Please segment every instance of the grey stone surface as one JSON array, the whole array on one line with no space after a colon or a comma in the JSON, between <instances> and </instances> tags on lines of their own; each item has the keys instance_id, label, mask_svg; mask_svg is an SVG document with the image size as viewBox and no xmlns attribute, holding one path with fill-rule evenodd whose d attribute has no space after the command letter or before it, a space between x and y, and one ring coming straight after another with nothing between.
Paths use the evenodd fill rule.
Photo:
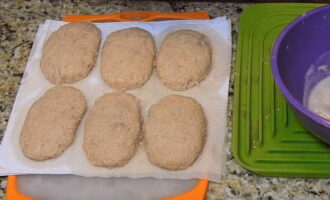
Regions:
<instances>
[{"instance_id":1,"label":"grey stone surface","mask_svg":"<svg viewBox=\"0 0 330 200\"><path fill-rule=\"evenodd\" d=\"M230 84L228 111L228 121L229 133L227 139L226 156L226 164L228 173L223 179L220 184L210 183L206 199L211 200L233 199L252 200L280 200L291 199L296 200L315 199L330 200L330 179L274 178L269 178L260 176L243 169L234 159L230 150L231 140L232 103L233 87L233 74L235 66L238 20L240 13L250 4L207 2L188 2L182 1L178 2L170 1L145 1L109 0L72 1L34 0L30 1L12 0L2 0L0 3L0 142L9 117L21 79L26 62L39 24L46 19L60 19L64 16L71 14L101 14L135 10L152 10L168 12L203 11L208 12L211 17L216 17L225 15L232 20L233 51L232 66L232 74ZM6 177L0 177L0 200L4 199L6 181Z\"/></svg>"}]
</instances>

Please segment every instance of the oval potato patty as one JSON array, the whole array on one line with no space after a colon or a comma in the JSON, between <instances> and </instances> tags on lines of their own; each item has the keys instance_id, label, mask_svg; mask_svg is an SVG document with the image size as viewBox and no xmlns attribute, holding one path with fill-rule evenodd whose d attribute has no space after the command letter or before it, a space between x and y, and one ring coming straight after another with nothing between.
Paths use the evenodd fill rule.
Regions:
<instances>
[{"instance_id":1,"label":"oval potato patty","mask_svg":"<svg viewBox=\"0 0 330 200\"><path fill-rule=\"evenodd\" d=\"M87 76L92 68L95 64L97 54L101 37L99 29L94 24L87 22L76 22L74 23L70 23L60 27L57 31L53 32L43 47L42 56L40 64L41 70L48 81L54 84L70 84L81 80Z\"/></svg>"},{"instance_id":2,"label":"oval potato patty","mask_svg":"<svg viewBox=\"0 0 330 200\"><path fill-rule=\"evenodd\" d=\"M144 126L144 143L150 162L160 167L171 170L187 169L198 157L203 149L207 133L207 120L200 104L192 98L176 95L170 95L165 97L151 107L149 111L148 118Z\"/></svg>"},{"instance_id":3,"label":"oval potato patty","mask_svg":"<svg viewBox=\"0 0 330 200\"><path fill-rule=\"evenodd\" d=\"M149 32L139 28L128 28L111 33L106 40L103 48L101 60L101 75L108 85L115 89L123 91L135 89L139 88L149 80L153 67L155 52L155 46L153 38Z\"/></svg>"},{"instance_id":4,"label":"oval potato patty","mask_svg":"<svg viewBox=\"0 0 330 200\"><path fill-rule=\"evenodd\" d=\"M89 112L88 117L85 123L84 150L90 163L95 166L111 168L125 165L134 154L135 154L140 137L141 127L141 123L140 108L138 100L133 95L121 92L115 92L113 93L108 93L97 99L94 105Z\"/></svg>"},{"instance_id":5,"label":"oval potato patty","mask_svg":"<svg viewBox=\"0 0 330 200\"><path fill-rule=\"evenodd\" d=\"M55 86L49 90L33 104L29 110L22 128L20 138L20 146L25 156L35 160L44 160L57 157L71 145L75 137L76 131L83 116L87 108L87 106L85 98L81 91L73 87L67 86Z\"/></svg>"},{"instance_id":6,"label":"oval potato patty","mask_svg":"<svg viewBox=\"0 0 330 200\"><path fill-rule=\"evenodd\" d=\"M178 91L186 90L195 86L205 79L209 72L211 67L212 48L208 38L204 35L198 32L190 30L180 30L167 35L162 44L157 59L157 73L164 85L170 89Z\"/></svg>"}]
</instances>

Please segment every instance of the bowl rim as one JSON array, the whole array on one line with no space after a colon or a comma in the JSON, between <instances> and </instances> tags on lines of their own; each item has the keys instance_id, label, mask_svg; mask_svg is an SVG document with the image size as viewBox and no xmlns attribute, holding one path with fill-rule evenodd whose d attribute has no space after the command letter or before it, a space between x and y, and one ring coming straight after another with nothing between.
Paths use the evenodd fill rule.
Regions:
<instances>
[{"instance_id":1,"label":"bowl rim","mask_svg":"<svg viewBox=\"0 0 330 200\"><path fill-rule=\"evenodd\" d=\"M284 83L280 75L278 68L277 60L278 56L279 48L288 32L296 26L296 25L307 17L311 16L325 10L330 9L330 5L326 5L314 9L303 14L295 19L283 29L275 41L274 45L272 49L271 58L271 66L275 82L284 96L287 100L293 107L297 109L305 115L313 120L318 123L328 128L330 128L330 122L311 111L304 106L294 97L292 95L287 88Z\"/></svg>"}]
</instances>

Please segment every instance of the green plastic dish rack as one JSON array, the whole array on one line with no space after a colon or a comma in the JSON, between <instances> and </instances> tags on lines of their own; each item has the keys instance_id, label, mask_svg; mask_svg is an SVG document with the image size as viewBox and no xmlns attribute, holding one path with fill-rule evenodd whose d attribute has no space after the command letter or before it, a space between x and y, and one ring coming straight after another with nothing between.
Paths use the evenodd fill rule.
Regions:
<instances>
[{"instance_id":1,"label":"green plastic dish rack","mask_svg":"<svg viewBox=\"0 0 330 200\"><path fill-rule=\"evenodd\" d=\"M297 119L286 103L286 101L276 86L272 76L270 59L272 47L278 35L285 26L297 17L310 10L323 5L319 4L289 4L260 4L252 6L244 11L240 17L235 78L234 104L232 146L233 153L236 159L242 166L251 171L266 176L291 177L312 177L325 178L330 177L330 146L323 143L310 134Z\"/></svg>"}]
</instances>

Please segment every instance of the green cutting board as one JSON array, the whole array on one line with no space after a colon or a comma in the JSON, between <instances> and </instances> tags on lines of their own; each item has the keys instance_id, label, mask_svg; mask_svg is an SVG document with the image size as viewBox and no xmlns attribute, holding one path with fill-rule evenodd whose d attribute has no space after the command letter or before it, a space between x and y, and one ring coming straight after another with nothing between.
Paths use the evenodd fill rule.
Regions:
<instances>
[{"instance_id":1,"label":"green cutting board","mask_svg":"<svg viewBox=\"0 0 330 200\"><path fill-rule=\"evenodd\" d=\"M235 78L234 104L232 146L233 153L238 162L247 169L256 173L267 176L292 177L330 177L330 146L323 143L311 135L298 120L288 106L284 98L275 84L272 76L271 67L271 53L272 47L278 35L285 26L297 17L310 10L323 5L319 4L260 4L251 7L245 10L240 17Z\"/></svg>"}]
</instances>

